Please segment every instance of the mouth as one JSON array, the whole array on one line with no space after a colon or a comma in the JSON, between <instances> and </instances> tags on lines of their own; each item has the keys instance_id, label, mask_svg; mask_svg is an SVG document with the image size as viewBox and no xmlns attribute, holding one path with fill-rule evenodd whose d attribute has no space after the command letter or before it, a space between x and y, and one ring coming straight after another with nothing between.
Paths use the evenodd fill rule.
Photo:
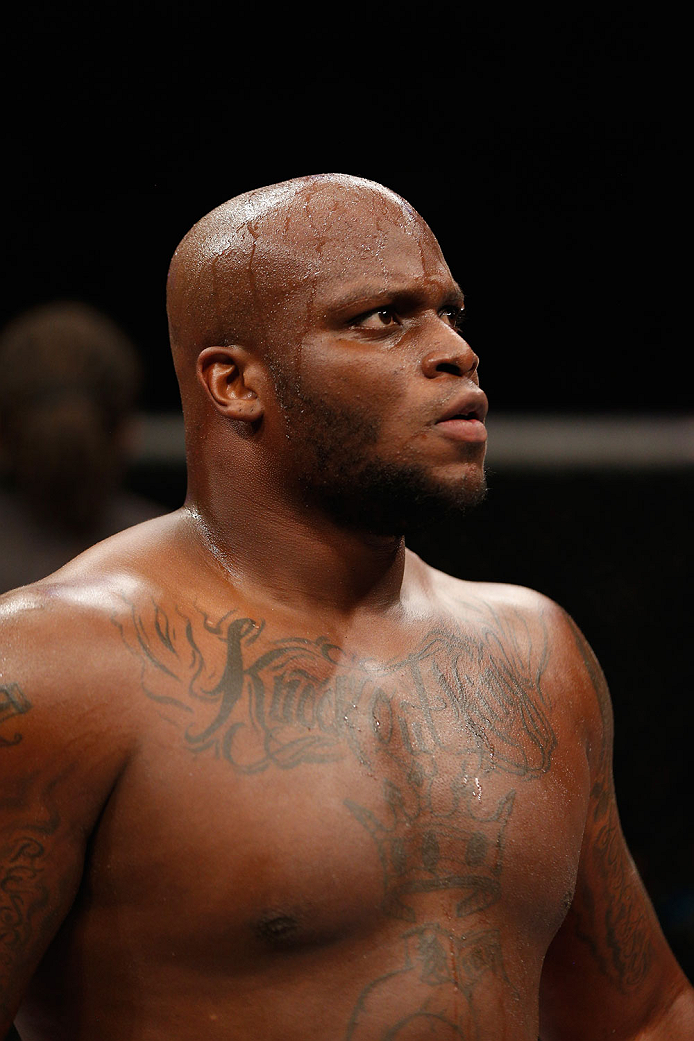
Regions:
<instances>
[{"instance_id":1,"label":"mouth","mask_svg":"<svg viewBox=\"0 0 694 1041\"><path fill-rule=\"evenodd\" d=\"M438 423L462 420L468 421L473 420L483 421L477 410L472 410L466 411L457 412L436 422Z\"/></svg>"},{"instance_id":2,"label":"mouth","mask_svg":"<svg viewBox=\"0 0 694 1041\"><path fill-rule=\"evenodd\" d=\"M449 404L438 421L439 423L454 420L476 420L484 424L488 410L487 397L479 387L472 387L464 393L458 396Z\"/></svg>"},{"instance_id":3,"label":"mouth","mask_svg":"<svg viewBox=\"0 0 694 1041\"><path fill-rule=\"evenodd\" d=\"M450 406L435 423L435 427L444 435L454 440L474 442L486 442L487 432L484 423L486 418L488 407L486 396L482 391L476 388L473 392L468 392L463 398L459 398L454 402Z\"/></svg>"}]
</instances>

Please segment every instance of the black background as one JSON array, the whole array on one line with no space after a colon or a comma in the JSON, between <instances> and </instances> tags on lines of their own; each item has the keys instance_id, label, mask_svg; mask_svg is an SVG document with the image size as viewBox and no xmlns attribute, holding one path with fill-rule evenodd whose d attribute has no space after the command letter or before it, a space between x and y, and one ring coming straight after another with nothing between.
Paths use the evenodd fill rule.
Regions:
<instances>
[{"instance_id":1,"label":"black background","mask_svg":"<svg viewBox=\"0 0 694 1041\"><path fill-rule=\"evenodd\" d=\"M175 408L178 399L168 358L163 296L168 257L192 223L219 202L249 188L306 173L336 170L378 179L407 197L431 224L468 299L468 336L482 358L485 382L494 408L539 411L606 409L649 413L689 409L681 249L684 194L681 100L676 55L677 25L652 24L646 10L564 6L514 14L494 5L439 5L429 8L354 5L329 13L317 10L240 12L235 8L124 5L117 14L29 9L9 51L5 229L8 264L0 307L2 320L39 298L78 294L104 308L127 328L147 360L147 408Z\"/></svg>"},{"instance_id":2,"label":"black background","mask_svg":"<svg viewBox=\"0 0 694 1041\"><path fill-rule=\"evenodd\" d=\"M118 319L140 347L147 371L143 406L150 411L176 409L178 398L167 346L163 288L169 256L192 222L223 200L252 187L307 173L336 170L377 179L407 197L432 225L468 301L467 337L481 356L483 381L493 408L530 414L613 411L651 416L691 411L685 269L684 107L678 41L685 31L666 8L558 5L510 11L499 5L364 5L273 9L153 4L84 11L28 7L16 14L8 53L4 231L6 261L0 322L36 302L62 296L85 298ZM688 760L691 743L690 624L692 470L536 473L492 472L490 499L461 527L442 527L416 544L428 560L459 575L527 583L558 599L572 612L596 648L611 681L617 722L616 771L625 830L673 945L690 974L694 969L693 857ZM183 490L183 474L175 469L133 471L131 483L175 507Z\"/></svg>"}]
</instances>

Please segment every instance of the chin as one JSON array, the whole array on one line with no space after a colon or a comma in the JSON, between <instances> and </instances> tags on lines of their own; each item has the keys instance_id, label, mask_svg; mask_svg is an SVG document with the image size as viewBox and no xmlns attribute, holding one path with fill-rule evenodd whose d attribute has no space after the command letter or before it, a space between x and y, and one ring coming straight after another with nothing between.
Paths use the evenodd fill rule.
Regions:
<instances>
[{"instance_id":1,"label":"chin","mask_svg":"<svg viewBox=\"0 0 694 1041\"><path fill-rule=\"evenodd\" d=\"M387 536L401 536L422 530L450 515L462 515L484 500L487 488L484 470L480 467L467 467L463 474L454 479L440 480L417 467L397 468L379 466L362 468L358 476L354 474L349 490L340 482L339 488L328 489L324 484L321 490L322 506L340 525L372 534Z\"/></svg>"}]
</instances>

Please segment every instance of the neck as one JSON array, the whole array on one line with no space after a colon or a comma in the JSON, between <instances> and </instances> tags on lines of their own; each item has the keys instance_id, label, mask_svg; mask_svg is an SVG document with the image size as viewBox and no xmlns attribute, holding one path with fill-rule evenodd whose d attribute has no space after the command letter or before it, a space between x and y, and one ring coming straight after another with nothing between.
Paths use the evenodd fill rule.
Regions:
<instances>
[{"instance_id":1,"label":"neck","mask_svg":"<svg viewBox=\"0 0 694 1041\"><path fill-rule=\"evenodd\" d=\"M345 530L323 516L308 511L303 504L291 505L268 496L245 495L242 503L234 494L219 500L189 494L185 507L192 531L227 572L231 581L252 596L299 610L311 611L320 610L343 616L386 610L399 605L405 564L404 537L379 537L368 533Z\"/></svg>"}]
</instances>

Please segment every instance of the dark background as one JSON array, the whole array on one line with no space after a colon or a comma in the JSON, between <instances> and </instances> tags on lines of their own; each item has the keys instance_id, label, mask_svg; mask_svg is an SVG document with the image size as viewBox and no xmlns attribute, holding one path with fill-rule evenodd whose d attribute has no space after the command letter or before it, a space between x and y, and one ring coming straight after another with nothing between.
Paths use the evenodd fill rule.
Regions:
<instances>
[{"instance_id":1,"label":"dark background","mask_svg":"<svg viewBox=\"0 0 694 1041\"><path fill-rule=\"evenodd\" d=\"M148 368L146 405L160 410L176 406L177 396L168 357L163 298L167 262L180 237L209 209L240 191L300 174L336 170L378 179L410 199L432 226L468 299L468 335L481 355L492 404L496 409L657 411L689 408L680 239L684 222L683 118L676 45L678 27L641 10L580 7L515 14L495 5L371 6L357 4L338 9L333 21L318 11L240 13L238 9L195 5L195 16L181 5L119 6L119 14L29 8L8 48L4 235L8 260L0 320L40 298L76 293L111 312L141 345Z\"/></svg>"},{"instance_id":2,"label":"dark background","mask_svg":"<svg viewBox=\"0 0 694 1041\"><path fill-rule=\"evenodd\" d=\"M163 288L169 256L191 224L216 204L250 188L306 173L337 170L377 179L407 197L431 224L469 301L466 335L481 356L483 381L493 409L531 414L613 411L652 417L691 412L682 251L684 225L683 108L678 41L684 31L665 8L558 5L513 12L496 5L358 5L274 10L152 4L84 12L31 6L14 15L6 66L4 273L0 323L35 302L62 296L86 298L120 322L141 348L147 374L142 407L151 412L175 410L178 398L167 346ZM524 583L550 594L570 610L595 647L611 682L617 723L616 772L625 830L671 941L688 973L694 973L694 859L688 762L692 727L688 595L692 574L689 546L694 484L692 469L493 471L489 499L463 526L441 527L416 544L427 560L459 575ZM133 467L130 484L176 507L185 487L182 469Z\"/></svg>"}]
</instances>

